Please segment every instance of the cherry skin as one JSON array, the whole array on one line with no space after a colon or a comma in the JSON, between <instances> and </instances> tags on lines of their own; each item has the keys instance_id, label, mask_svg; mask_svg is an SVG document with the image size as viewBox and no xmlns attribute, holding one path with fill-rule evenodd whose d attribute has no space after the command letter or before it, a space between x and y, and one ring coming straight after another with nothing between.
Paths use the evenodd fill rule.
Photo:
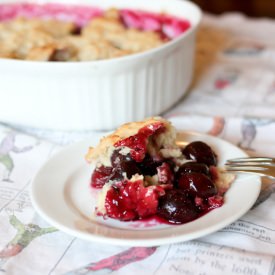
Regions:
<instances>
[{"instance_id":1,"label":"cherry skin","mask_svg":"<svg viewBox=\"0 0 275 275\"><path fill-rule=\"evenodd\" d=\"M141 174L140 170L137 165L135 161L132 159L130 155L123 155L119 153L119 150L115 150L111 158L112 167L101 166L96 168L93 173L91 179L91 186L97 188L102 188L104 184L110 180L117 181L124 179L124 173L126 173L127 178L130 179L133 175L137 174Z\"/></svg>"},{"instance_id":2,"label":"cherry skin","mask_svg":"<svg viewBox=\"0 0 275 275\"><path fill-rule=\"evenodd\" d=\"M196 161L200 163L203 163L209 166L213 165L214 166L218 165L217 164L217 157L215 153L211 148L211 147L206 144L206 143L199 141L195 141L190 143L182 150L182 152L188 160L189 159Z\"/></svg>"},{"instance_id":3,"label":"cherry skin","mask_svg":"<svg viewBox=\"0 0 275 275\"><path fill-rule=\"evenodd\" d=\"M111 162L114 169L112 176L113 177L109 178L113 180L117 178L115 177L122 178L123 178L123 173L126 173L128 179L130 179L133 175L137 174L141 174L140 170L137 165L137 164L132 158L130 155L131 154L124 155L119 153L119 150L115 150L113 153L113 154L111 157Z\"/></svg>"},{"instance_id":4,"label":"cherry skin","mask_svg":"<svg viewBox=\"0 0 275 275\"><path fill-rule=\"evenodd\" d=\"M96 168L93 172L91 178L91 186L95 188L102 188L105 183L108 182L109 178L112 173L112 167L107 167L102 165L102 166Z\"/></svg>"},{"instance_id":5,"label":"cherry skin","mask_svg":"<svg viewBox=\"0 0 275 275\"><path fill-rule=\"evenodd\" d=\"M217 189L215 185L211 179L205 175L204 174L193 172L195 173L190 173L182 175L179 179L178 182L178 188L182 190L184 190L194 197L197 196L203 198L207 198L213 196L217 194Z\"/></svg>"},{"instance_id":6,"label":"cherry skin","mask_svg":"<svg viewBox=\"0 0 275 275\"><path fill-rule=\"evenodd\" d=\"M203 163L191 162L187 162L183 164L176 173L176 177L179 178L183 175L189 173L194 173L192 172L200 173L204 174L208 176L210 175L209 171L209 167L205 164Z\"/></svg>"},{"instance_id":7,"label":"cherry skin","mask_svg":"<svg viewBox=\"0 0 275 275\"><path fill-rule=\"evenodd\" d=\"M178 224L186 223L195 219L199 217L199 212L194 203L184 191L176 189L172 189L167 191L165 195L159 198L158 215L159 216L164 219L171 223Z\"/></svg>"},{"instance_id":8,"label":"cherry skin","mask_svg":"<svg viewBox=\"0 0 275 275\"><path fill-rule=\"evenodd\" d=\"M157 174L157 167L161 165L162 163L159 161L154 161L150 155L148 154L146 154L145 157L142 162L138 163L138 166L141 171L143 175L153 176L153 175Z\"/></svg>"}]
</instances>

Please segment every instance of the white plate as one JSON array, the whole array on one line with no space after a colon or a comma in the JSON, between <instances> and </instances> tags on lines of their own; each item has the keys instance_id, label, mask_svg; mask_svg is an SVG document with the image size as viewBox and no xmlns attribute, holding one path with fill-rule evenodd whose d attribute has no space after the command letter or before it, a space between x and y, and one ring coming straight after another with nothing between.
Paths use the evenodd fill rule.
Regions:
<instances>
[{"instance_id":1,"label":"white plate","mask_svg":"<svg viewBox=\"0 0 275 275\"><path fill-rule=\"evenodd\" d=\"M174 225L158 224L155 220L128 222L122 222L111 219L103 219L92 215L95 205L96 193L89 186L92 167L85 162L84 157L87 151L88 147L97 143L91 140L87 140L64 149L48 161L40 170L32 182L31 198L34 207L39 214L52 225L67 233L86 240L112 244L116 245L139 246L152 246L185 241L201 237L216 231L228 225L242 216L250 209L256 200L259 194L261 186L260 177L252 175L244 175L238 176L225 196L225 202L223 206L214 210L194 221L181 225ZM219 156L219 165L222 165L227 159L246 156L244 152L238 148L220 139L205 135L194 133L179 133L179 141L188 143L195 140L200 140L205 142L211 146Z\"/></svg>"}]
</instances>

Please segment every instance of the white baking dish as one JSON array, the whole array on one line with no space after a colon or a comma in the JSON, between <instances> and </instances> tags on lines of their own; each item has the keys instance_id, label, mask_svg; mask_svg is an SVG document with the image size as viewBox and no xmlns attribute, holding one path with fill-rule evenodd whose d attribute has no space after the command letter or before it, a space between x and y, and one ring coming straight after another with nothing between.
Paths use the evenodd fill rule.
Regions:
<instances>
[{"instance_id":1,"label":"white baking dish","mask_svg":"<svg viewBox=\"0 0 275 275\"><path fill-rule=\"evenodd\" d=\"M7 59L0 59L0 121L40 128L67 130L104 130L111 129L127 121L139 120L152 115L159 115L177 102L185 93L192 79L195 33L201 18L201 12L195 5L187 1L181 0L85 0L77 1L57 0L55 1L27 1L33 3L48 3L48 2L69 4L88 5L104 8L110 7L139 9L166 13L189 20L191 24L191 28L177 38L160 47L141 53L113 59L96 61L78 62L37 62ZM0 3L21 2L19 1L2 1Z\"/></svg>"}]
</instances>

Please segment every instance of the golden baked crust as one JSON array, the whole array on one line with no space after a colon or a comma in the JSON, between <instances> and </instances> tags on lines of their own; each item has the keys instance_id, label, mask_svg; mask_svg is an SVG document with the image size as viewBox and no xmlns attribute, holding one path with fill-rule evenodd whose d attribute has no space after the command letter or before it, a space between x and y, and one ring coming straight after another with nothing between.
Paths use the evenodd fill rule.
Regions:
<instances>
[{"instance_id":1,"label":"golden baked crust","mask_svg":"<svg viewBox=\"0 0 275 275\"><path fill-rule=\"evenodd\" d=\"M107 136L102 138L99 143L96 147L90 147L88 152L86 155L86 161L90 162L103 164L110 167L110 157L114 149L115 149L114 144L121 140L137 134L140 129L146 126L152 125L157 123L161 123L166 129L164 133L160 135L158 139L159 147L167 145L172 148L175 144L176 133L170 122L160 117L151 117L142 121L132 122L124 124L121 126L111 134Z\"/></svg>"},{"instance_id":2,"label":"golden baked crust","mask_svg":"<svg viewBox=\"0 0 275 275\"><path fill-rule=\"evenodd\" d=\"M145 31L136 29L126 28L120 19L119 11L115 9L108 9L102 16L92 19L87 25L82 28L80 33L77 35L78 28L75 23L56 20L30 19L20 17L4 22L0 22L0 57L38 61L89 61L107 59L123 56L147 50L158 46L165 43L160 34L152 31Z\"/></svg>"}]
</instances>

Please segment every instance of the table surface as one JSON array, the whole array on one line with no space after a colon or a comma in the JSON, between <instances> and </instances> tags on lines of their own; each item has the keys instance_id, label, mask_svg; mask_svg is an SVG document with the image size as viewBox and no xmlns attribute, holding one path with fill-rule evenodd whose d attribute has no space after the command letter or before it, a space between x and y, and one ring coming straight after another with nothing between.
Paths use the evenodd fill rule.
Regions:
<instances>
[{"instance_id":1,"label":"table surface","mask_svg":"<svg viewBox=\"0 0 275 275\"><path fill-rule=\"evenodd\" d=\"M262 183L262 191L254 207L240 219L215 233L196 240L176 244L145 248L104 245L85 241L57 230L42 219L34 210L30 201L29 190L31 180L43 163L52 155L66 145L88 137L99 138L103 133L89 131L81 132L54 132L2 124L0 128L0 175L2 179L0 183L0 274L140 274L140 269L145 274L195 274L199 275L232 274L275 274L275 211L273 211L275 200L275 185L273 181L264 179ZM172 122L177 129L205 133L224 139L238 146L252 156L275 156L275 30L275 21L264 19L249 19L240 14L229 14L222 16L205 15L197 36L196 63L194 81L186 97L178 105L162 115Z\"/></svg>"}]
</instances>

